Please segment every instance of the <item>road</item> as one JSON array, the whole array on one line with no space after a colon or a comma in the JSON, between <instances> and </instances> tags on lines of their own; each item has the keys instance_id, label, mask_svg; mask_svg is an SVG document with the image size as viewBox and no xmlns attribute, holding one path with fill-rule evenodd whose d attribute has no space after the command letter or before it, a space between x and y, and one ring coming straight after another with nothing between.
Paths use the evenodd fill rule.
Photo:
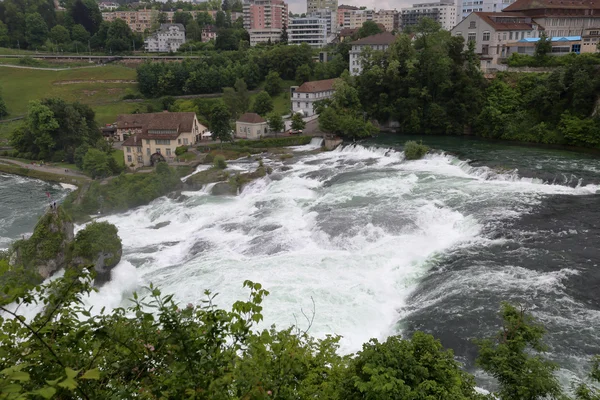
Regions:
<instances>
[{"instance_id":1,"label":"road","mask_svg":"<svg viewBox=\"0 0 600 400\"><path fill-rule=\"evenodd\" d=\"M62 176L69 177L74 177L86 179L91 179L82 173L63 168L44 165L26 163L9 158L0 157L0 162L7 164L11 164L30 169L34 169L40 171Z\"/></svg>"}]
</instances>

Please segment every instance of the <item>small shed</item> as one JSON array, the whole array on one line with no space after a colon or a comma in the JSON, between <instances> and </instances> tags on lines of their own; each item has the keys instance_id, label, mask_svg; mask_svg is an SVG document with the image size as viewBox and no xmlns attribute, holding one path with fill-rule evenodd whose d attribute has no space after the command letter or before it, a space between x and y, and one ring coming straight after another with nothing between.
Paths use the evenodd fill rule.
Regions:
<instances>
[{"instance_id":1,"label":"small shed","mask_svg":"<svg viewBox=\"0 0 600 400\"><path fill-rule=\"evenodd\" d=\"M268 133L268 122L259 115L255 113L244 113L236 122L236 130L235 134L237 138L250 139L258 139L264 136Z\"/></svg>"}]
</instances>

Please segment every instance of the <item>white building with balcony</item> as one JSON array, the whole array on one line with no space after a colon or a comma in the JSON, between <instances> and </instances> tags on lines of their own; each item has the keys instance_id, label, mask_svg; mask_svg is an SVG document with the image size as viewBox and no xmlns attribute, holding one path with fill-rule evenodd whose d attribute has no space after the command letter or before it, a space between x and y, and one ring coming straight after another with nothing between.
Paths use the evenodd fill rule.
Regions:
<instances>
[{"instance_id":1,"label":"white building with balcony","mask_svg":"<svg viewBox=\"0 0 600 400\"><path fill-rule=\"evenodd\" d=\"M327 22L328 20L310 17L304 18L295 18L291 19L288 29L288 43L297 45L305 43L314 48L321 48L327 45L328 41Z\"/></svg>"},{"instance_id":2,"label":"white building with balcony","mask_svg":"<svg viewBox=\"0 0 600 400\"><path fill-rule=\"evenodd\" d=\"M379 34L374 35L349 43L352 46L349 54L350 58L350 74L354 76L360 75L363 69L362 64L362 53L367 47L377 51L386 51L389 47L396 39L395 35L389 32L384 32Z\"/></svg>"},{"instance_id":3,"label":"white building with balcony","mask_svg":"<svg viewBox=\"0 0 600 400\"><path fill-rule=\"evenodd\" d=\"M151 52L176 52L181 45L185 43L185 29L183 25L184 24L177 23L173 24L161 24L159 30L146 38L144 42L146 51Z\"/></svg>"},{"instance_id":4,"label":"white building with balcony","mask_svg":"<svg viewBox=\"0 0 600 400\"><path fill-rule=\"evenodd\" d=\"M293 114L300 113L305 117L311 117L315 115L314 106L315 102L326 99L331 98L334 93L334 84L337 79L330 79L326 80L306 82L299 87L291 87L291 101Z\"/></svg>"}]
</instances>

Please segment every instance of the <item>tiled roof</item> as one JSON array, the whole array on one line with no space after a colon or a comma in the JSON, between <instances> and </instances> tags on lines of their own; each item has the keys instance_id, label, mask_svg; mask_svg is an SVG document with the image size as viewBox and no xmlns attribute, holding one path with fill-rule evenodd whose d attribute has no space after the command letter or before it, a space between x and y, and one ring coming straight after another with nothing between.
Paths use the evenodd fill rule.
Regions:
<instances>
[{"instance_id":1,"label":"tiled roof","mask_svg":"<svg viewBox=\"0 0 600 400\"><path fill-rule=\"evenodd\" d=\"M142 145L142 139L140 139L136 136L138 135L133 135L129 137L122 143L122 146L139 147L143 146Z\"/></svg>"},{"instance_id":2,"label":"tiled roof","mask_svg":"<svg viewBox=\"0 0 600 400\"><path fill-rule=\"evenodd\" d=\"M377 34L349 43L352 45L389 45L393 43L396 38L391 32L385 32Z\"/></svg>"},{"instance_id":3,"label":"tiled roof","mask_svg":"<svg viewBox=\"0 0 600 400\"><path fill-rule=\"evenodd\" d=\"M516 11L523 11L554 8L567 9L600 9L600 0L518 0L506 7L503 11L509 12Z\"/></svg>"},{"instance_id":4,"label":"tiled roof","mask_svg":"<svg viewBox=\"0 0 600 400\"><path fill-rule=\"evenodd\" d=\"M359 28L344 28L340 30L339 35L340 36L344 37L353 35L353 34L359 30Z\"/></svg>"},{"instance_id":5,"label":"tiled roof","mask_svg":"<svg viewBox=\"0 0 600 400\"><path fill-rule=\"evenodd\" d=\"M519 13L489 12L473 12L493 28L497 31L514 31L518 30L525 31L529 31L533 29L532 23L520 22L502 22L503 19L507 19L510 17L529 18L523 14Z\"/></svg>"},{"instance_id":6,"label":"tiled roof","mask_svg":"<svg viewBox=\"0 0 600 400\"><path fill-rule=\"evenodd\" d=\"M337 79L327 79L329 80L324 80L307 82L303 83L295 92L300 93L313 93L333 90L333 85Z\"/></svg>"},{"instance_id":7,"label":"tiled roof","mask_svg":"<svg viewBox=\"0 0 600 400\"><path fill-rule=\"evenodd\" d=\"M238 122L249 123L255 124L262 123L266 122L261 116L255 113L244 113L238 120Z\"/></svg>"},{"instance_id":8,"label":"tiled roof","mask_svg":"<svg viewBox=\"0 0 600 400\"><path fill-rule=\"evenodd\" d=\"M192 112L163 112L161 113L131 114L122 114L117 116L117 126L119 129L136 128L141 128L142 132L139 138L167 139L172 139L177 137L180 133L192 131L194 120L196 115ZM174 130L174 133L148 134L148 130Z\"/></svg>"}]
</instances>

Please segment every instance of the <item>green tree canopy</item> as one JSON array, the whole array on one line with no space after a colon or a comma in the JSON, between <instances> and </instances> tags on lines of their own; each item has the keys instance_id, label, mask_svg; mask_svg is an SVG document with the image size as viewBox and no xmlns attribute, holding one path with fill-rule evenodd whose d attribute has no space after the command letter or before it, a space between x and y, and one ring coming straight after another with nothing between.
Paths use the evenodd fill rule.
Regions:
<instances>
[{"instance_id":1,"label":"green tree canopy","mask_svg":"<svg viewBox=\"0 0 600 400\"><path fill-rule=\"evenodd\" d=\"M70 36L69 32L64 26L60 25L55 25L50 31L49 38L53 41L62 44L66 43L70 41Z\"/></svg>"},{"instance_id":2,"label":"green tree canopy","mask_svg":"<svg viewBox=\"0 0 600 400\"><path fill-rule=\"evenodd\" d=\"M296 131L300 131L304 129L307 123L303 120L302 116L298 113L296 113L292 115L291 120L291 129Z\"/></svg>"},{"instance_id":3,"label":"green tree canopy","mask_svg":"<svg viewBox=\"0 0 600 400\"><path fill-rule=\"evenodd\" d=\"M284 130L285 125L281 115L278 113L272 112L267 116L267 120L269 128L272 132L274 132L278 133Z\"/></svg>"},{"instance_id":4,"label":"green tree canopy","mask_svg":"<svg viewBox=\"0 0 600 400\"><path fill-rule=\"evenodd\" d=\"M266 77L265 81L265 85L264 89L269 95L274 96L278 95L282 90L283 82L278 72L272 70Z\"/></svg>"},{"instance_id":5,"label":"green tree canopy","mask_svg":"<svg viewBox=\"0 0 600 400\"><path fill-rule=\"evenodd\" d=\"M39 46L43 44L46 40L48 36L48 27L46 23L40 14L36 12L37 13L27 14L25 21L26 29L26 37L27 43L31 46Z\"/></svg>"},{"instance_id":6,"label":"green tree canopy","mask_svg":"<svg viewBox=\"0 0 600 400\"><path fill-rule=\"evenodd\" d=\"M358 29L357 35L359 39L378 34L384 32L384 31L376 22L372 21L365 21L359 30Z\"/></svg>"},{"instance_id":7,"label":"green tree canopy","mask_svg":"<svg viewBox=\"0 0 600 400\"><path fill-rule=\"evenodd\" d=\"M74 41L77 41L86 44L90 38L90 33L86 30L84 26L80 24L75 24L71 29L71 36Z\"/></svg>"},{"instance_id":8,"label":"green tree canopy","mask_svg":"<svg viewBox=\"0 0 600 400\"><path fill-rule=\"evenodd\" d=\"M261 91L256 97L254 101L253 107L253 111L261 116L265 116L272 111L274 107L272 98L267 92Z\"/></svg>"},{"instance_id":9,"label":"green tree canopy","mask_svg":"<svg viewBox=\"0 0 600 400\"><path fill-rule=\"evenodd\" d=\"M296 84L301 85L305 82L310 81L312 75L312 71L310 65L306 64L304 64L297 68L296 73Z\"/></svg>"},{"instance_id":10,"label":"green tree canopy","mask_svg":"<svg viewBox=\"0 0 600 400\"><path fill-rule=\"evenodd\" d=\"M221 143L225 142L229 142L233 140L232 131L230 121L231 115L226 105L220 102L213 107L210 119L210 123L209 125L212 135L213 140L220 140Z\"/></svg>"},{"instance_id":11,"label":"green tree canopy","mask_svg":"<svg viewBox=\"0 0 600 400\"><path fill-rule=\"evenodd\" d=\"M93 0L75 0L69 2L67 8L67 12L74 24L80 24L92 35L96 33L102 21L102 16L97 2Z\"/></svg>"},{"instance_id":12,"label":"green tree canopy","mask_svg":"<svg viewBox=\"0 0 600 400\"><path fill-rule=\"evenodd\" d=\"M2 93L0 90L0 118L2 118L8 115L8 109L4 100L2 97Z\"/></svg>"}]
</instances>

